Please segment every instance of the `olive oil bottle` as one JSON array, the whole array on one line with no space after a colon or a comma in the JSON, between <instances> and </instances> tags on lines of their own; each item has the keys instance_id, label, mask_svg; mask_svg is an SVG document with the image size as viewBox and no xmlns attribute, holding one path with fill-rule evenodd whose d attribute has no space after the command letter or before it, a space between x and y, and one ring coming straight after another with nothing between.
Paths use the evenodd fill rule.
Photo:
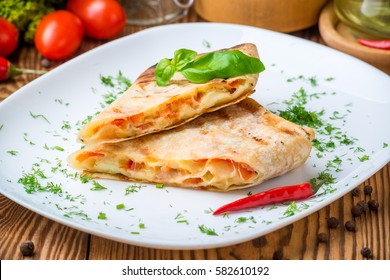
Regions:
<instances>
[{"instance_id":1,"label":"olive oil bottle","mask_svg":"<svg viewBox=\"0 0 390 280\"><path fill-rule=\"evenodd\" d=\"M342 22L355 29L368 35L368 37L374 37L390 39L390 0L334 0L334 6L336 14Z\"/></svg>"}]
</instances>

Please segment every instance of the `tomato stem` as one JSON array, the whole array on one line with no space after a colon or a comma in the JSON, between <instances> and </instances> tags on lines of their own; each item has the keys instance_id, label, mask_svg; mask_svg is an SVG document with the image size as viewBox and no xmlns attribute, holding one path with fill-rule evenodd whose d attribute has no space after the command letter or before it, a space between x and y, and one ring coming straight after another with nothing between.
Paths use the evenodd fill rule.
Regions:
<instances>
[{"instance_id":1,"label":"tomato stem","mask_svg":"<svg viewBox=\"0 0 390 280\"><path fill-rule=\"evenodd\" d=\"M2 57L0 57L0 81L4 81L18 75L25 74L30 74L41 75L47 73L47 71L43 70L27 69L19 68L14 65L9 61L6 59Z\"/></svg>"}]
</instances>

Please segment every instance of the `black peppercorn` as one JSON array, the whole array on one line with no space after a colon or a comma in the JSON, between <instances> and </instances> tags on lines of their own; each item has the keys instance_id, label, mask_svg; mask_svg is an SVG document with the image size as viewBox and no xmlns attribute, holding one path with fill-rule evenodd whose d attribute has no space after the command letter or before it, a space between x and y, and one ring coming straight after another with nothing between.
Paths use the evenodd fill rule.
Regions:
<instances>
[{"instance_id":1,"label":"black peppercorn","mask_svg":"<svg viewBox=\"0 0 390 280\"><path fill-rule=\"evenodd\" d=\"M45 58L44 57L41 61L41 66L45 68L47 68L51 67L51 61Z\"/></svg>"},{"instance_id":2,"label":"black peppercorn","mask_svg":"<svg viewBox=\"0 0 390 280\"><path fill-rule=\"evenodd\" d=\"M337 228L338 224L339 226L339 221L338 219L334 217L331 217L327 219L327 222L328 228Z\"/></svg>"},{"instance_id":3,"label":"black peppercorn","mask_svg":"<svg viewBox=\"0 0 390 280\"><path fill-rule=\"evenodd\" d=\"M370 195L371 194L373 190L372 186L368 185L367 185L365 186L364 187L364 194L366 195Z\"/></svg>"},{"instance_id":4,"label":"black peppercorn","mask_svg":"<svg viewBox=\"0 0 390 280\"><path fill-rule=\"evenodd\" d=\"M361 249L361 253L364 258L369 258L371 255L371 249L368 248L368 247L364 247Z\"/></svg>"},{"instance_id":5,"label":"black peppercorn","mask_svg":"<svg viewBox=\"0 0 390 280\"><path fill-rule=\"evenodd\" d=\"M356 230L356 225L354 221L350 220L345 223L345 227L348 231L352 231L355 232Z\"/></svg>"},{"instance_id":6,"label":"black peppercorn","mask_svg":"<svg viewBox=\"0 0 390 280\"><path fill-rule=\"evenodd\" d=\"M369 209L368 204L367 202L363 200L363 201L358 202L357 205L358 205L362 208L363 212L365 212Z\"/></svg>"},{"instance_id":7,"label":"black peppercorn","mask_svg":"<svg viewBox=\"0 0 390 280\"><path fill-rule=\"evenodd\" d=\"M274 252L273 255L273 260L282 260L283 258L283 252L280 250L278 250Z\"/></svg>"},{"instance_id":8,"label":"black peppercorn","mask_svg":"<svg viewBox=\"0 0 390 280\"><path fill-rule=\"evenodd\" d=\"M323 233L319 233L318 236L318 241L322 243L327 243L329 239L329 238L328 234L321 232Z\"/></svg>"},{"instance_id":9,"label":"black peppercorn","mask_svg":"<svg viewBox=\"0 0 390 280\"><path fill-rule=\"evenodd\" d=\"M24 257L25 256L29 256L33 255L35 247L33 242L29 240L28 240L24 242L20 245L20 250Z\"/></svg>"},{"instance_id":10,"label":"black peppercorn","mask_svg":"<svg viewBox=\"0 0 390 280\"><path fill-rule=\"evenodd\" d=\"M377 211L379 207L379 204L377 200L370 200L368 203L368 205L369 209L373 211Z\"/></svg>"},{"instance_id":11,"label":"black peppercorn","mask_svg":"<svg viewBox=\"0 0 390 280\"><path fill-rule=\"evenodd\" d=\"M351 213L353 217L358 217L362 215L363 211L363 210L362 206L358 205L355 205L353 208L352 206Z\"/></svg>"},{"instance_id":12,"label":"black peppercorn","mask_svg":"<svg viewBox=\"0 0 390 280\"><path fill-rule=\"evenodd\" d=\"M360 189L357 187L353 189L351 193L352 193L353 196L360 196Z\"/></svg>"}]
</instances>

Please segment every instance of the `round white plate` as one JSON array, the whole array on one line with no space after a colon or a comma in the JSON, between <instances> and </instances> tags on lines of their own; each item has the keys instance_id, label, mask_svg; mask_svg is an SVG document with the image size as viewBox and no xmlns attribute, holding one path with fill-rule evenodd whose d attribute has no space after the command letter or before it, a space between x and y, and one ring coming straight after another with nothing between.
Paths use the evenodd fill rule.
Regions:
<instances>
[{"instance_id":1,"label":"round white plate","mask_svg":"<svg viewBox=\"0 0 390 280\"><path fill-rule=\"evenodd\" d=\"M389 162L390 156L390 80L388 75L352 57L318 44L283 34L246 26L206 23L190 23L169 25L152 28L114 41L92 50L62 65L23 87L0 104L0 190L2 194L27 208L53 220L77 229L114 240L147 247L172 249L194 249L220 247L242 242L261 236L298 220L318 210L344 195ZM315 111L324 110L321 118L337 129L329 135L317 134L318 139L323 142L334 142L336 147L322 153L314 148L310 157L304 166L280 177L249 189L227 193L220 193L165 187L161 189L147 184L136 184L104 180L97 181L107 189L92 192L93 183L82 184L74 175L79 173L67 166L66 157L81 146L75 139L82 120L101 109L102 95L110 91L100 83L100 76L116 76L119 70L132 81L145 69L165 57L172 57L175 50L181 48L193 49L200 53L229 47L246 42L256 44L266 69L260 76L256 91L252 97L276 114L287 107L286 101L291 100L300 92L308 94L306 108ZM319 191L324 195L302 201L296 201L295 208L287 204L278 204L223 216L213 216L210 212L223 204L245 196L249 192L255 193L274 187L307 181L325 170L335 178L335 182ZM36 173L42 186L59 186L62 192L44 190L27 193L20 180L31 173ZM348 145L340 144L343 139L353 140ZM119 204L124 204L124 209L116 209ZM47 178L39 178L40 170Z\"/></svg>"}]
</instances>

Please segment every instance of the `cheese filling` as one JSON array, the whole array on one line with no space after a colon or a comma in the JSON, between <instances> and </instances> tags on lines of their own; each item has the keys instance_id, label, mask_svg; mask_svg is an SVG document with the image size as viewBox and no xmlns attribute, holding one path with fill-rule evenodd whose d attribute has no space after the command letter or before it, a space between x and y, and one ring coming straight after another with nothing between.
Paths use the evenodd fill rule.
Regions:
<instances>
[{"instance_id":1,"label":"cheese filling","mask_svg":"<svg viewBox=\"0 0 390 280\"><path fill-rule=\"evenodd\" d=\"M218 108L224 104L237 100L244 95L247 96L251 91L248 92L248 87L245 79L237 79L229 83L225 82L219 83L214 85L196 86L189 94L172 97L166 102L143 112L128 117L115 119L103 124L93 125L83 132L83 138L98 139L105 141L132 137L136 135L148 133L181 124L190 119L207 111L211 111L215 108ZM251 84L251 89L254 87Z\"/></svg>"},{"instance_id":2,"label":"cheese filling","mask_svg":"<svg viewBox=\"0 0 390 280\"><path fill-rule=\"evenodd\" d=\"M230 159L217 158L194 160L164 161L150 158L143 160L136 160L123 156L114 157L100 152L94 152L84 151L77 155L75 159L82 170L86 171L106 173L115 175L119 174L137 181L152 182L160 182L169 185L178 185L186 187L200 187L213 186L217 189L223 191L227 191L231 186L252 184L258 176L257 172L251 168L248 164L234 161Z\"/></svg>"}]
</instances>

